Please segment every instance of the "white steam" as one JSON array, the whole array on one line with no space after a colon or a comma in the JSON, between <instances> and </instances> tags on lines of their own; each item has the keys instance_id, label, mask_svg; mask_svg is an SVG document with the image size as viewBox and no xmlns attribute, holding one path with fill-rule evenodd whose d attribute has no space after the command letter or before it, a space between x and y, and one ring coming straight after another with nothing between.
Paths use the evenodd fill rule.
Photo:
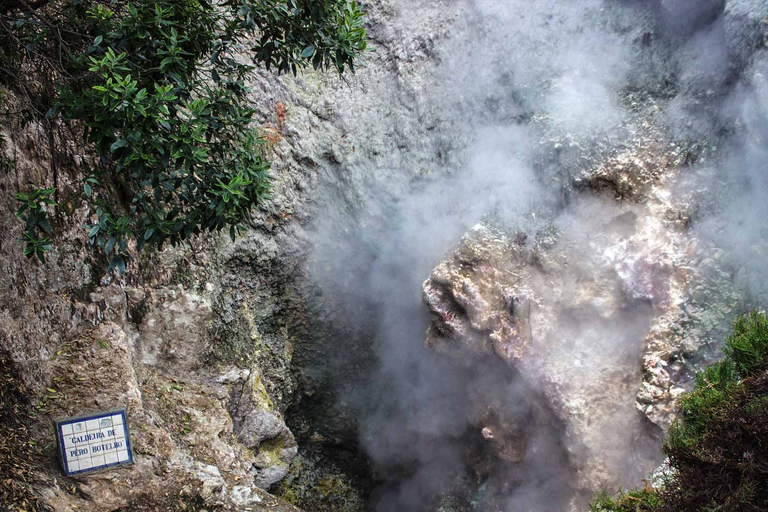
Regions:
<instances>
[{"instance_id":1,"label":"white steam","mask_svg":"<svg viewBox=\"0 0 768 512\"><path fill-rule=\"evenodd\" d=\"M707 178L707 188L724 181L739 194L705 201L695 227L714 244L729 248L745 282L755 289L755 276L768 276L765 220L768 216L768 139L768 59L760 49L744 79L733 63L745 61L742 50L728 47L734 29L724 26L720 2L667 1L646 3L630 0L540 1L445 1L439 2L393 2L396 13L381 23L407 26L413 33L398 34L399 39L418 38L415 11L431 23L445 15L445 39L438 38L433 60L439 65L400 69L403 95L417 95L407 114L429 121L415 129L399 118L403 111L364 113L362 125L388 124L387 141L370 141L369 133L351 135L361 149L349 168L366 176L356 183L361 201L321 205L313 241L313 278L336 313L328 321L345 327L350 336L331 357L339 367L353 363L355 346L372 348L376 366L360 369L354 389L343 392L340 399L353 404L358 414L361 445L384 483L373 493L376 511L424 511L465 475L473 390L481 389L531 418L530 449L511 482L507 511L564 510L576 486L563 446L563 431L529 400L540 391L537 382L512 376L489 361L487 368L464 369L422 348L428 318L421 300L421 283L470 227L488 215L509 228L532 232L557 217L577 245L605 227L603 212L616 213L614 205L588 205L561 211L572 174L586 151L604 152L606 145L621 146L633 136L624 127L631 114L621 100L627 87L656 87L667 74L679 82L667 109L667 124L676 138L709 138L727 146L722 164L690 170L679 187L681 194L694 194L695 180ZM573 372L588 385L590 374L610 366L631 368L641 351L651 312L639 308L605 320L584 312L577 318L562 317L555 349L545 357L562 359L563 372ZM628 378L626 403L617 404L616 417L598 420L605 430L605 457L621 485L636 485L639 469L633 465L655 461L659 446L628 446L632 429L639 428L634 403L640 363ZM574 265L589 269L589 250L574 251ZM425 75L427 84L408 85L408 72ZM738 136L720 134L724 122L733 126ZM753 15L749 2L738 2L739 8ZM397 158L400 147L415 159ZM768 286L757 286L755 294L764 293Z\"/></svg>"}]
</instances>

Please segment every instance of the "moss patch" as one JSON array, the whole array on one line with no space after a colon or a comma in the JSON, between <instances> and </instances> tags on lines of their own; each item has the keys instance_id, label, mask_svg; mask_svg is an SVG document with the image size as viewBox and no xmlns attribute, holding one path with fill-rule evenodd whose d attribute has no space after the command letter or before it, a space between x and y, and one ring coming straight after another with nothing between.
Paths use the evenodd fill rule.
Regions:
<instances>
[{"instance_id":1,"label":"moss patch","mask_svg":"<svg viewBox=\"0 0 768 512\"><path fill-rule=\"evenodd\" d=\"M292 463L288 475L280 482L270 489L272 493L305 510L315 512L356 512L366 509L365 503L354 483L340 472L322 470L317 468L311 459L307 459L301 456L297 456Z\"/></svg>"},{"instance_id":2,"label":"moss patch","mask_svg":"<svg viewBox=\"0 0 768 512\"><path fill-rule=\"evenodd\" d=\"M253 392L252 396L255 403L262 409L271 412L275 410L275 407L262 381L261 372L257 366L253 371L256 372L256 376L253 380L253 386L252 388Z\"/></svg>"},{"instance_id":3,"label":"moss patch","mask_svg":"<svg viewBox=\"0 0 768 512\"><path fill-rule=\"evenodd\" d=\"M273 467L282 465L285 468L285 464L282 460L282 452L285 448L285 441L281 435L272 439L266 440L259 444L258 449L258 454L256 457L256 464L260 467Z\"/></svg>"}]
</instances>

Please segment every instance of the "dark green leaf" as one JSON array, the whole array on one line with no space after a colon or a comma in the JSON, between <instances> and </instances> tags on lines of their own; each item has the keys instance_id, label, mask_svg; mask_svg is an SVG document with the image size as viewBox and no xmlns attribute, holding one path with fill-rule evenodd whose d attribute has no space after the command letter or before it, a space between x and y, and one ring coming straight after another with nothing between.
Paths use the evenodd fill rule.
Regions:
<instances>
[{"instance_id":1,"label":"dark green leaf","mask_svg":"<svg viewBox=\"0 0 768 512\"><path fill-rule=\"evenodd\" d=\"M113 270L122 259L119 255L113 256L110 260L108 268L109 271Z\"/></svg>"},{"instance_id":2,"label":"dark green leaf","mask_svg":"<svg viewBox=\"0 0 768 512\"><path fill-rule=\"evenodd\" d=\"M315 51L315 47L313 46L308 46L308 47L304 49L301 55L303 58L307 58L311 57L314 53Z\"/></svg>"},{"instance_id":3,"label":"dark green leaf","mask_svg":"<svg viewBox=\"0 0 768 512\"><path fill-rule=\"evenodd\" d=\"M110 147L110 152L114 152L118 149L123 147L127 145L129 143L124 139L119 139L113 143Z\"/></svg>"}]
</instances>

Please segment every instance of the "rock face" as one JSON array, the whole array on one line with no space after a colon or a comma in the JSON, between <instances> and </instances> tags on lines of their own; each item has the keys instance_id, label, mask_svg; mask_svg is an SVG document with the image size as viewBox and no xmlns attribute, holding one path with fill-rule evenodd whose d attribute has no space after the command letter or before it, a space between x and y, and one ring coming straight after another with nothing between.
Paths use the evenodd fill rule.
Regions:
<instances>
[{"instance_id":1,"label":"rock face","mask_svg":"<svg viewBox=\"0 0 768 512\"><path fill-rule=\"evenodd\" d=\"M257 469L255 481L256 485L266 489L283 478L288 472L288 467L297 453L297 447L294 437L275 408L261 381L260 371L256 368L247 375L241 375L232 388L231 405L230 411L238 441L258 453L253 466Z\"/></svg>"},{"instance_id":2,"label":"rock face","mask_svg":"<svg viewBox=\"0 0 768 512\"><path fill-rule=\"evenodd\" d=\"M627 113L599 140L572 127L564 128L546 116L532 116L528 124L538 129L537 177L546 183L564 181L557 206L533 205L524 214L490 210L433 269L421 290L432 317L425 339L426 348L454 359L468 373L467 392L471 404L466 413L480 448L464 457L481 484L476 495L464 503L481 503L489 510L527 510L532 486L552 510L580 510L593 492L634 486L661 462L660 441L677 412L677 397L691 386L692 373L716 357L727 319L747 301L737 293L724 251L711 247L695 227L707 201L717 202L717 191L702 192L701 184L685 187L680 184L701 179L701 169L718 168L718 137L707 138L724 120L708 120L707 129L691 128L697 115L684 115L686 126L677 125L682 111L701 109L728 95L729 82L747 71L751 58L766 58L755 45L766 37L755 24L766 8L747 2L706 2L700 16L683 15L682 3L659 2L656 14L670 24L686 20L701 39L725 50L716 72L690 64L696 42L676 32L660 54L653 50L658 33L645 32L639 15L634 61L640 70L646 57L661 63L677 59L684 72L671 91L666 80L655 81L648 70L639 73L641 86L622 89L618 101ZM514 479L514 475L563 464L567 469L550 477L566 490L562 497L533 477ZM553 430L550 437L540 435L543 424ZM492 184L502 188L505 174ZM507 371L492 370L499 363ZM504 160L492 162L503 168Z\"/></svg>"},{"instance_id":3,"label":"rock face","mask_svg":"<svg viewBox=\"0 0 768 512\"><path fill-rule=\"evenodd\" d=\"M301 333L304 309L294 284L297 237L294 232L274 234L277 225L291 220L281 201L288 202L296 175L287 170L276 186L275 204L259 212L248 235L231 244L212 237L176 251L145 252L135 259L124 277L107 272L104 262L83 243L81 227L92 214L72 199L82 157L71 144L61 144L55 156L61 173L59 192L64 211L52 211L57 241L44 266L24 258L16 240L19 227L13 216L15 191L28 181L46 183L50 157L47 148L40 148L35 125L2 127L16 163L15 175L3 175L0 263L4 274L0 284L0 348L7 353L28 388L35 414L28 427L30 438L40 449L41 464L35 478L35 490L52 510L165 510L206 509L215 510L298 510L264 490L285 476L297 451L297 443L285 421L285 412L295 395L297 375L290 369L293 341ZM70 478L62 477L55 452L53 419L123 406L128 408L136 465L112 471ZM256 89L290 97L277 81L265 75L253 77ZM274 115L275 96L260 96L262 112Z\"/></svg>"},{"instance_id":4,"label":"rock face","mask_svg":"<svg viewBox=\"0 0 768 512\"><path fill-rule=\"evenodd\" d=\"M526 346L525 338L520 335L521 330L526 329L526 319L531 307L516 283L512 268L504 264L515 259L518 255L509 240L494 237L484 226L477 226L472 233L483 239L476 244L466 240L457 248L455 265L445 261L436 268L424 286L424 299L435 316L426 345L438 350L445 349L439 342L446 339L460 339L467 348L479 356L495 354L511 365L523 357Z\"/></svg>"},{"instance_id":5,"label":"rock face","mask_svg":"<svg viewBox=\"0 0 768 512\"><path fill-rule=\"evenodd\" d=\"M40 407L30 430L45 459L36 491L47 488L44 498L53 508L101 511L149 507L166 510L184 509L167 500L183 499L199 508L293 510L291 505L264 492L293 469L291 482L308 473L313 488L281 491L295 502L308 501L328 510L342 510L340 494L349 494L347 510L360 510L367 489L354 479L365 469L365 458L357 455L355 414L338 402L334 387L351 373L362 374L366 366L337 372L327 355L344 336L329 313L336 305L319 303L308 272L311 230L317 211L329 204L362 205L369 173L358 154L387 153L405 137L358 115L393 108L414 127L421 124L412 107L394 100L402 71L391 70L393 52L401 65L428 60L420 44L407 53L397 31L383 24L392 8L385 2L370 5L370 32L380 47L369 59L367 71L352 77L354 88L341 78L310 72L296 78L256 72L251 78L253 104L268 141L274 179L271 201L254 212L247 233L234 242L212 235L177 249L143 253L130 264L125 277L109 273L99 255L86 246L82 227L93 214L76 199L80 188L78 167L87 164L88 152L56 134L54 148L48 147L44 126L2 120L3 154L14 162L14 171L0 176L0 269L0 348L7 350ZM62 477L54 454L52 418L127 405L133 428L137 464L131 468L72 479ZM54 210L55 246L44 265L23 258L14 195L30 182L50 186L58 178L60 207ZM349 134L364 134L366 127L380 131L365 135L373 149L356 147ZM297 458L297 437L314 452ZM83 493L69 492L73 485Z\"/></svg>"},{"instance_id":6,"label":"rock face","mask_svg":"<svg viewBox=\"0 0 768 512\"><path fill-rule=\"evenodd\" d=\"M287 473L287 465L297 448L279 413L259 398L265 394L263 387L247 374L218 380L200 364L204 359L206 322L211 316L210 298L178 288L148 297L135 288L106 287L90 296L94 308L84 307L73 315L75 321L88 321L88 325L61 343L50 357L46 387L38 397L36 423L31 436L39 441L50 468L55 469L55 444L50 443L53 433L51 419L122 406L127 408L136 464L110 472L68 478L52 475L44 478L43 500L55 510L73 509L98 511L141 506L166 507L170 510L180 509L184 500L223 510L242 510L243 506L258 510L296 510L261 490ZM241 422L241 417L229 412L245 405L249 406L248 419L257 418L261 421ZM130 322L126 316L139 303L143 312L141 323Z\"/></svg>"},{"instance_id":7,"label":"rock face","mask_svg":"<svg viewBox=\"0 0 768 512\"><path fill-rule=\"evenodd\" d=\"M423 123L437 124L436 118L421 111L419 94L429 86L424 67L435 64L430 55L432 40L445 35L446 13L436 7L423 11L423 17L400 20L400 7L387 1L368 4L369 32L378 50L367 57L367 68L345 79L310 71L294 79L257 71L251 78L253 107L266 135L274 179L272 199L254 212L247 233L234 242L213 235L193 241L188 247L139 254L122 277L109 272L98 254L86 246L82 227L94 214L79 202L79 166L88 164L89 152L57 133L50 148L42 125L1 121L4 156L14 162L13 172L0 175L0 348L7 350L41 409L31 427L37 446L45 446L40 488L51 487L44 497L57 510L73 506L96 512L145 506L174 510L166 501L184 491L184 499L200 507L282 507L288 511L291 506L263 492L292 471L288 481L305 482L300 489L281 487L280 492L295 502L309 502L317 510L361 510L368 488L356 479L367 470L365 457L358 454L356 412L337 397L339 387L354 387L372 364L367 346L346 352L359 355L353 364L334 364L332 356L350 333L332 314L337 305L312 283L308 261L318 223L332 216L323 214L327 207L351 212L368 207L372 159L406 183L447 147L450 136L433 130L428 152ZM56 464L50 422L54 417L127 405L135 433L136 467L98 475L64 479ZM23 258L14 196L30 182L51 187L58 180L60 208L52 208L56 242L44 265ZM107 375L130 388L102 388L79 383L103 382ZM99 341L119 348L119 358L111 363ZM85 355L98 354L98 359L82 361L68 347L81 345ZM402 121L395 127L379 120L393 115ZM71 494L71 485L100 491ZM76 403L56 399L64 394L80 397ZM296 458L299 445L311 452ZM124 485L108 486L112 476ZM49 387L59 392L51 398L45 390ZM420 162L414 169L402 164Z\"/></svg>"},{"instance_id":8,"label":"rock face","mask_svg":"<svg viewBox=\"0 0 768 512\"><path fill-rule=\"evenodd\" d=\"M574 196L567 212L527 229L509 232L497 222L478 224L461 239L452 256L438 264L423 285L423 298L433 317L424 343L431 349L454 358L472 372L485 373L489 358L504 362L511 379L525 382L531 398L519 397L520 410L545 409L553 413L548 422L559 425L570 472L561 483L573 489L567 509L577 510L596 491L632 485L658 465L660 437L675 415L675 398L686 388L693 366L681 355L695 353L706 341L701 332L679 331L691 346L686 349L669 337L669 324L680 325L681 307L691 302L700 269L692 237L685 222L684 205L671 203L668 188L687 153L671 146L666 156L644 156L664 164L649 166L645 175L641 158L648 151L641 143L632 154L602 163L583 175L586 186ZM524 464L534 456L529 445L537 432L529 418L498 397L508 392L490 387L473 395L469 421L486 442L492 459ZM499 496L489 499L499 507L513 490L500 491L504 484L498 472L487 481ZM617 202L627 192L634 199Z\"/></svg>"},{"instance_id":9,"label":"rock face","mask_svg":"<svg viewBox=\"0 0 768 512\"><path fill-rule=\"evenodd\" d=\"M621 453L623 445L653 445L654 431L643 424L631 394L640 382L637 351L628 346L634 334L636 345L641 344L643 327L649 323L650 310L640 308L639 318L626 311L618 280L610 278L609 272L584 274L554 238L526 240L522 245L501 232L479 224L461 240L453 257L439 265L424 284L424 296L434 317L425 341L428 347L456 357L481 372L488 355L499 358L543 397L543 403L536 405L551 409L564 428L565 445L574 474L568 483L585 495L597 489L614 485L620 471L627 467L626 460L611 460L612 450ZM487 408L486 414L472 416L470 420L493 450L495 458L521 463L526 457L526 445L533 434L525 417L516 419L516 412L497 408L501 403L491 390L489 396L476 395L472 401L480 409ZM653 465L653 455L640 449L631 455L635 459L646 460L646 469ZM507 420L493 422L490 418L510 416Z\"/></svg>"}]
</instances>

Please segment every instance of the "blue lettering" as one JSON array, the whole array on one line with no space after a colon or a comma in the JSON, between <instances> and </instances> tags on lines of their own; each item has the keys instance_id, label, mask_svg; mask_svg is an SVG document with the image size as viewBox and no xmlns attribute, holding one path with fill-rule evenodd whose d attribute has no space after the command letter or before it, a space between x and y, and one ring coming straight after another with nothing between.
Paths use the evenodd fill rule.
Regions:
<instances>
[{"instance_id":1,"label":"blue lettering","mask_svg":"<svg viewBox=\"0 0 768 512\"><path fill-rule=\"evenodd\" d=\"M100 451L107 451L116 448L116 444L112 443L106 443L108 444L104 444L92 447L92 450L94 453Z\"/></svg>"},{"instance_id":2,"label":"blue lettering","mask_svg":"<svg viewBox=\"0 0 768 512\"><path fill-rule=\"evenodd\" d=\"M106 438L104 434L100 432L95 432L97 433L92 433L85 435L74 437L71 438L71 442L74 444L92 441L94 440Z\"/></svg>"}]
</instances>

